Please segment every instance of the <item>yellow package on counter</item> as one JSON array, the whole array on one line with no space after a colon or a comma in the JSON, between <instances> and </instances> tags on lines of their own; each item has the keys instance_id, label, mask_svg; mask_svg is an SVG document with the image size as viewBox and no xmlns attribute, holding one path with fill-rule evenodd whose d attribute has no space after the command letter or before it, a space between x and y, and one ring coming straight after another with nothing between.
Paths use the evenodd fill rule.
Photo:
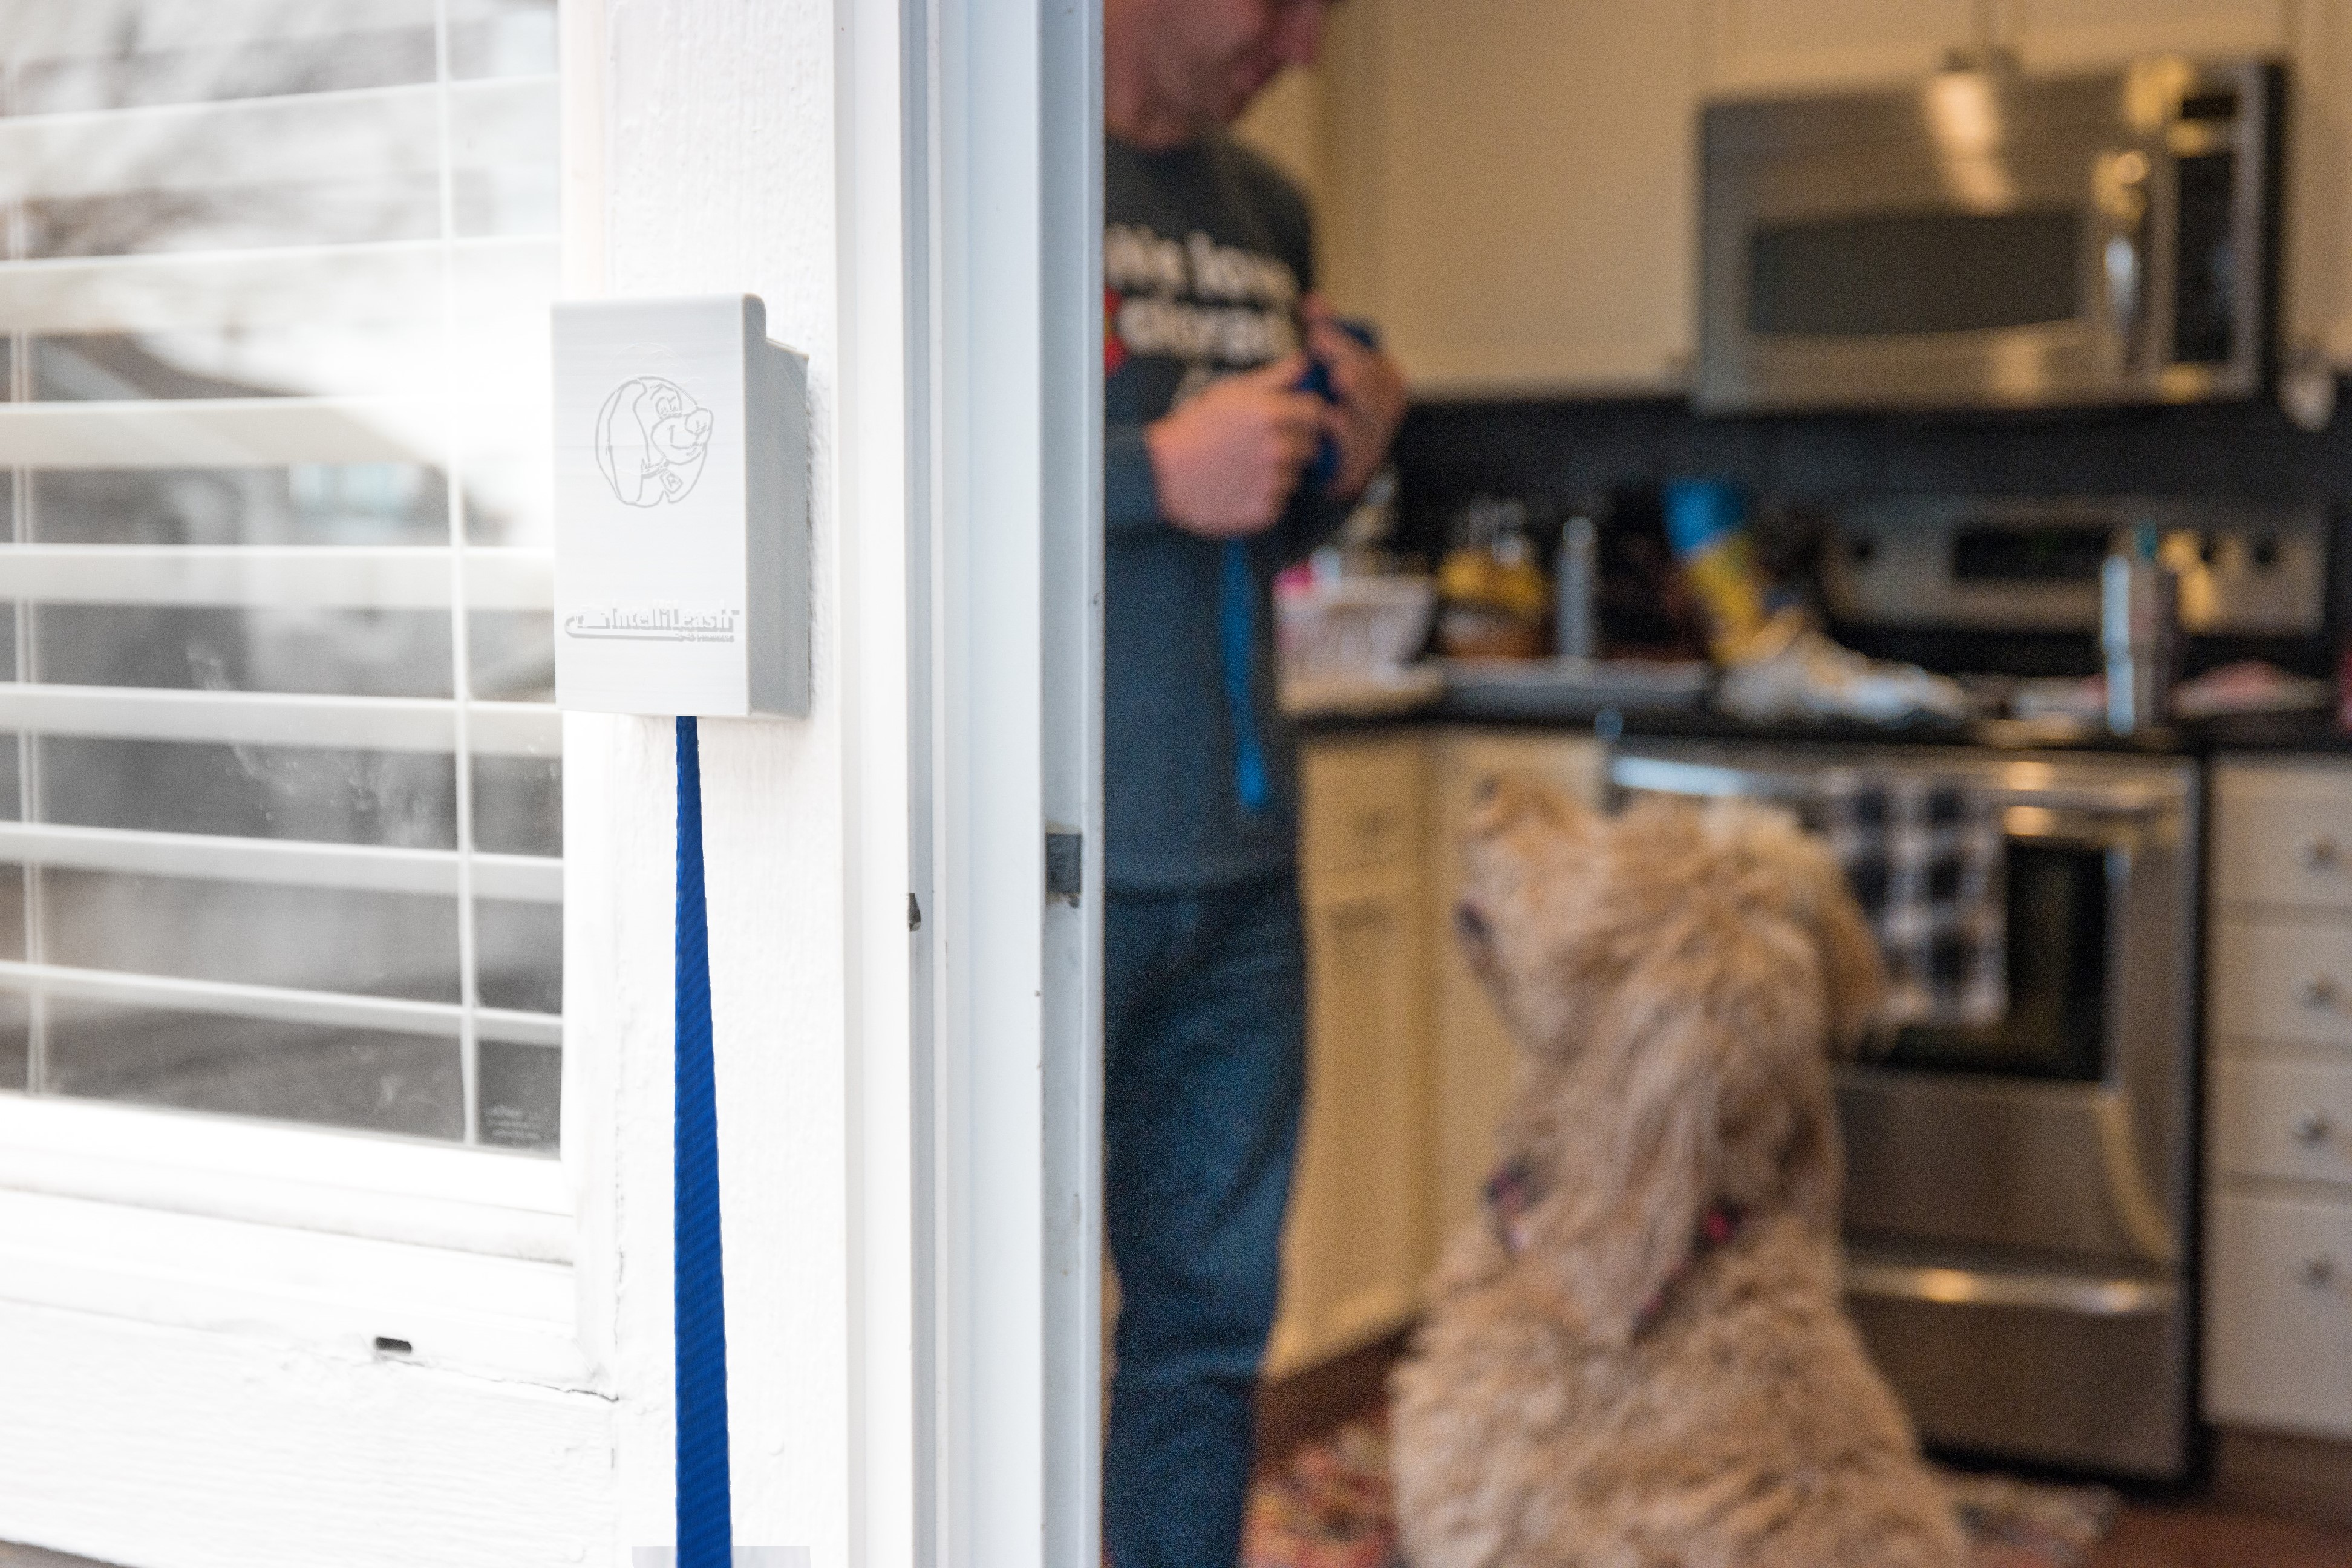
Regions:
<instances>
[{"instance_id":1,"label":"yellow package on counter","mask_svg":"<svg viewBox=\"0 0 2352 1568\"><path fill-rule=\"evenodd\" d=\"M1739 664L1754 649L1770 617L1766 603L1766 586L1746 524L1747 502L1737 487L1718 479L1672 482L1664 488L1664 503L1668 538L1679 565L1700 601L1707 621L1711 650L1717 664Z\"/></svg>"},{"instance_id":2,"label":"yellow package on counter","mask_svg":"<svg viewBox=\"0 0 2352 1568\"><path fill-rule=\"evenodd\" d=\"M1525 504L1487 500L1471 505L1459 521L1464 541L1444 557L1438 574L1438 650L1448 657L1536 658L1544 654L1551 620L1551 588L1528 536Z\"/></svg>"}]
</instances>

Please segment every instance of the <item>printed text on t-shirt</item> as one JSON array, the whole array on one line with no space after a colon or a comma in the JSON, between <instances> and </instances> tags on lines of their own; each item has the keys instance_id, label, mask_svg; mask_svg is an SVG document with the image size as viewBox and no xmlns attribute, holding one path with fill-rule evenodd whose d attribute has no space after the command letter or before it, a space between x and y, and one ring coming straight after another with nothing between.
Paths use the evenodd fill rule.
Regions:
<instances>
[{"instance_id":1,"label":"printed text on t-shirt","mask_svg":"<svg viewBox=\"0 0 2352 1568\"><path fill-rule=\"evenodd\" d=\"M1288 263L1275 257L1221 243L1196 230L1180 243L1142 226L1114 224L1105 232L1105 285L1117 298L1108 325L1127 355L1168 357L1199 365L1255 366L1293 353L1299 344L1295 312L1299 294L1298 279Z\"/></svg>"}]
</instances>

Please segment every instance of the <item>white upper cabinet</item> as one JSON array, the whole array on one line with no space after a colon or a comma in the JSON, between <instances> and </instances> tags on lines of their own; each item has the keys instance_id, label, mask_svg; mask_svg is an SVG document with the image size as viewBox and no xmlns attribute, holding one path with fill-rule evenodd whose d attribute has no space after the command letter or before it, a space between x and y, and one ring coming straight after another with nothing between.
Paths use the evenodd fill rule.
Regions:
<instances>
[{"instance_id":1,"label":"white upper cabinet","mask_svg":"<svg viewBox=\"0 0 2352 1568\"><path fill-rule=\"evenodd\" d=\"M1998 0L1998 37L2028 70L2049 71L2116 64L2149 53L2286 55L2294 47L2298 0Z\"/></svg>"},{"instance_id":2,"label":"white upper cabinet","mask_svg":"<svg viewBox=\"0 0 2352 1568\"><path fill-rule=\"evenodd\" d=\"M1359 0L1337 12L1326 83L1329 156L1324 218L1332 290L1340 304L1375 319L1420 395L1675 390L1685 384L1693 331L1694 93L1703 0L1482 0L1471 9L1422 0Z\"/></svg>"},{"instance_id":3,"label":"white upper cabinet","mask_svg":"<svg viewBox=\"0 0 2352 1568\"><path fill-rule=\"evenodd\" d=\"M1710 0L1706 9L1706 85L1710 92L1731 94L1805 89L1915 79L1941 66L1951 53L1979 49L1990 41L1991 0Z\"/></svg>"},{"instance_id":4,"label":"white upper cabinet","mask_svg":"<svg viewBox=\"0 0 2352 1568\"><path fill-rule=\"evenodd\" d=\"M2323 354L2337 367L2352 371L2352 0L2304 0L2294 51L2294 115L2290 134L2291 181L2284 276L2284 340L2289 356Z\"/></svg>"}]
</instances>

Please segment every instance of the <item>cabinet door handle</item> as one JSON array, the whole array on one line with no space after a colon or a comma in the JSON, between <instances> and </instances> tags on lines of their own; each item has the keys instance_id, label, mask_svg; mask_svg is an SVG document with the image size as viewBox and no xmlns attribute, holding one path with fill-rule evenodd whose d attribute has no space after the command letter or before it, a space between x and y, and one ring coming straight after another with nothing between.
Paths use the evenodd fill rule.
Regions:
<instances>
[{"instance_id":1,"label":"cabinet door handle","mask_svg":"<svg viewBox=\"0 0 2352 1568\"><path fill-rule=\"evenodd\" d=\"M2304 867L2315 871L2332 868L2338 864L2342 853L2340 844L2332 837L2323 835L2305 841L2300 847L2297 857Z\"/></svg>"},{"instance_id":2,"label":"cabinet door handle","mask_svg":"<svg viewBox=\"0 0 2352 1568\"><path fill-rule=\"evenodd\" d=\"M2325 1112L2308 1110L2296 1118L2293 1125L2292 1133L2295 1142L2307 1147L2315 1147L2326 1142L2333 1132L2332 1121Z\"/></svg>"},{"instance_id":3,"label":"cabinet door handle","mask_svg":"<svg viewBox=\"0 0 2352 1568\"><path fill-rule=\"evenodd\" d=\"M2337 984L2332 977L2320 976L2306 982L2300 990L2300 999L2305 1007L2316 1010L2327 1009L2334 1006L2338 994Z\"/></svg>"},{"instance_id":4,"label":"cabinet door handle","mask_svg":"<svg viewBox=\"0 0 2352 1568\"><path fill-rule=\"evenodd\" d=\"M2307 1287L2317 1289L2330 1285L2336 1278L2336 1268L2332 1258L2320 1256L2307 1258L2302 1264L2298 1271L2298 1277L2301 1282Z\"/></svg>"}]
</instances>

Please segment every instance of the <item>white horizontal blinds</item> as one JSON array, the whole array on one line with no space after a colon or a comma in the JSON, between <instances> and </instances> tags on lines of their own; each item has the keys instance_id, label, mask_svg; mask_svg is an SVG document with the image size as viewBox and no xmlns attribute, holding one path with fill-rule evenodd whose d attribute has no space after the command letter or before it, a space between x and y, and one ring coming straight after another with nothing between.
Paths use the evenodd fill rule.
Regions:
<instances>
[{"instance_id":1,"label":"white horizontal blinds","mask_svg":"<svg viewBox=\"0 0 2352 1568\"><path fill-rule=\"evenodd\" d=\"M555 0L0 0L1 468L8 472L0 589L0 1089L120 1099L520 1148L552 1148L560 1063L560 728L553 710L544 331L557 278Z\"/></svg>"}]
</instances>

